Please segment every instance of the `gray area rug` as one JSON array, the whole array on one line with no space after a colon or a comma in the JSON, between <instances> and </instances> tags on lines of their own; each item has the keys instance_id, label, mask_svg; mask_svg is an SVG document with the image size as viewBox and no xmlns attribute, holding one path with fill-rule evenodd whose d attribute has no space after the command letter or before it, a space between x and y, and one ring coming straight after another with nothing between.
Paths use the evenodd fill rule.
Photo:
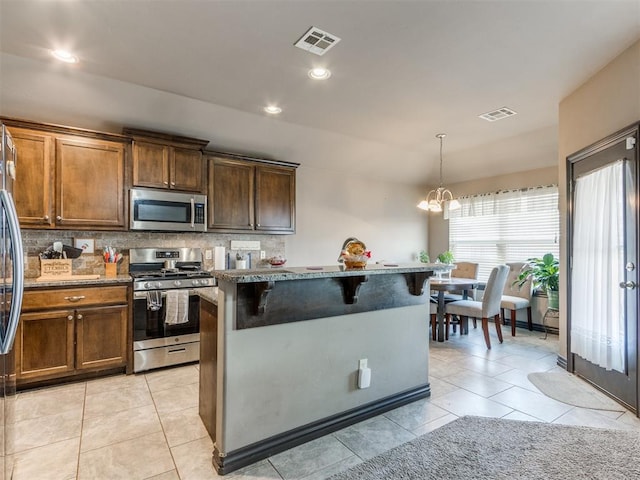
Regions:
<instances>
[{"instance_id":1,"label":"gray area rug","mask_svg":"<svg viewBox=\"0 0 640 480\"><path fill-rule=\"evenodd\" d=\"M584 408L624 412L625 408L590 385L585 381L575 375L565 372L544 372L542 373L530 373L527 378L543 393L549 397L564 403Z\"/></svg>"},{"instance_id":2,"label":"gray area rug","mask_svg":"<svg viewBox=\"0 0 640 480\"><path fill-rule=\"evenodd\" d=\"M330 480L404 479L408 480L443 479L469 480L486 479L543 479L547 480L588 479L640 479L640 432L622 431L467 416L456 420L442 427L362 463L342 473L332 476Z\"/></svg>"}]
</instances>

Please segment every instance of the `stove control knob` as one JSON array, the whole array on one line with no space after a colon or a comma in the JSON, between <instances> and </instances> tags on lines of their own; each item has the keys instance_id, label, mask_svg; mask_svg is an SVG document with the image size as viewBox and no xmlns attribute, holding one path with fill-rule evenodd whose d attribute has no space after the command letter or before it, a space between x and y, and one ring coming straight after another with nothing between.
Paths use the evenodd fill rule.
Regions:
<instances>
[{"instance_id":1,"label":"stove control knob","mask_svg":"<svg viewBox=\"0 0 640 480\"><path fill-rule=\"evenodd\" d=\"M195 280L192 280L192 285L195 286L196 286L200 285L201 281L197 279L193 279Z\"/></svg>"},{"instance_id":2,"label":"stove control knob","mask_svg":"<svg viewBox=\"0 0 640 480\"><path fill-rule=\"evenodd\" d=\"M176 287L179 287L180 286L182 282L178 280L176 280L173 282Z\"/></svg>"},{"instance_id":3,"label":"stove control knob","mask_svg":"<svg viewBox=\"0 0 640 480\"><path fill-rule=\"evenodd\" d=\"M144 284L144 288L147 289L151 289L153 287L153 283L151 282L147 282Z\"/></svg>"}]
</instances>

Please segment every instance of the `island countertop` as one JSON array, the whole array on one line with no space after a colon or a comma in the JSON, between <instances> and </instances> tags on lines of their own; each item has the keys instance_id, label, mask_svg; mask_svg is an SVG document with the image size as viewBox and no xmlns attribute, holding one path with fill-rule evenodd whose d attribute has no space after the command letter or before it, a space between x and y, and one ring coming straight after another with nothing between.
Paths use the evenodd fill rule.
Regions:
<instances>
[{"instance_id":1,"label":"island countertop","mask_svg":"<svg viewBox=\"0 0 640 480\"><path fill-rule=\"evenodd\" d=\"M337 277L343 277L369 275L376 275L392 273L407 273L449 271L451 266L442 264L430 263L418 263L399 264L386 263L382 264L369 264L363 269L347 269L342 265L296 267L286 268L280 267L260 269L238 270L215 270L211 272L218 281L225 281L233 283L248 283L270 281L297 280Z\"/></svg>"}]
</instances>

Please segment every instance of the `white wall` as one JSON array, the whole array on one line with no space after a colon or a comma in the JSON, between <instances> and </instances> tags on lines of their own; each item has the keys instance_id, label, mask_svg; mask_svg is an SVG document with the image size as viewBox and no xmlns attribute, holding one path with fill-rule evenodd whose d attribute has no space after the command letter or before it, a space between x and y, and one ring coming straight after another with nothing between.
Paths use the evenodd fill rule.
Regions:
<instances>
[{"instance_id":1,"label":"white wall","mask_svg":"<svg viewBox=\"0 0 640 480\"><path fill-rule=\"evenodd\" d=\"M286 239L286 254L292 266L336 263L343 243L346 238L354 236L363 241L372 253L372 261L389 260L400 262L414 261L414 256L421 250L427 248L426 214L416 208L417 199L423 194L423 190L397 184L380 182L339 175L332 171L301 166L298 171L297 186L297 234Z\"/></svg>"},{"instance_id":2,"label":"white wall","mask_svg":"<svg viewBox=\"0 0 640 480\"><path fill-rule=\"evenodd\" d=\"M393 174L385 173L381 167L402 157L414 162L418 153L401 151L382 144L298 126L258 114L254 115L176 95L81 72L46 62L36 62L5 54L0 54L0 115L117 133L126 126L176 133L211 140L208 149L234 152L300 163L297 179L297 234L286 238L286 252L291 266L335 263L344 239L354 235L366 243L376 259L408 261L420 250L427 248L427 217L414 207L425 191L415 186L394 183Z\"/></svg>"}]
</instances>

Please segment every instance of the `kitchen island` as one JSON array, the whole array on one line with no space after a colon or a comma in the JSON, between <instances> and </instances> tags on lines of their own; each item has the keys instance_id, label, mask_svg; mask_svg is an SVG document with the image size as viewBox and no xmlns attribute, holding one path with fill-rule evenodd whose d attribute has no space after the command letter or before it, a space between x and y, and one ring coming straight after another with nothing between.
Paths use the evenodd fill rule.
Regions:
<instances>
[{"instance_id":1,"label":"kitchen island","mask_svg":"<svg viewBox=\"0 0 640 480\"><path fill-rule=\"evenodd\" d=\"M429 396L428 359L429 278L440 266L432 264L370 265L363 270L346 270L341 266L215 271L219 289L216 302L202 301L202 307L207 313L201 324L200 414L214 442L213 462L218 473L224 474L284 450L415 400ZM358 388L358 371L363 360L372 371L369 388Z\"/></svg>"}]
</instances>

